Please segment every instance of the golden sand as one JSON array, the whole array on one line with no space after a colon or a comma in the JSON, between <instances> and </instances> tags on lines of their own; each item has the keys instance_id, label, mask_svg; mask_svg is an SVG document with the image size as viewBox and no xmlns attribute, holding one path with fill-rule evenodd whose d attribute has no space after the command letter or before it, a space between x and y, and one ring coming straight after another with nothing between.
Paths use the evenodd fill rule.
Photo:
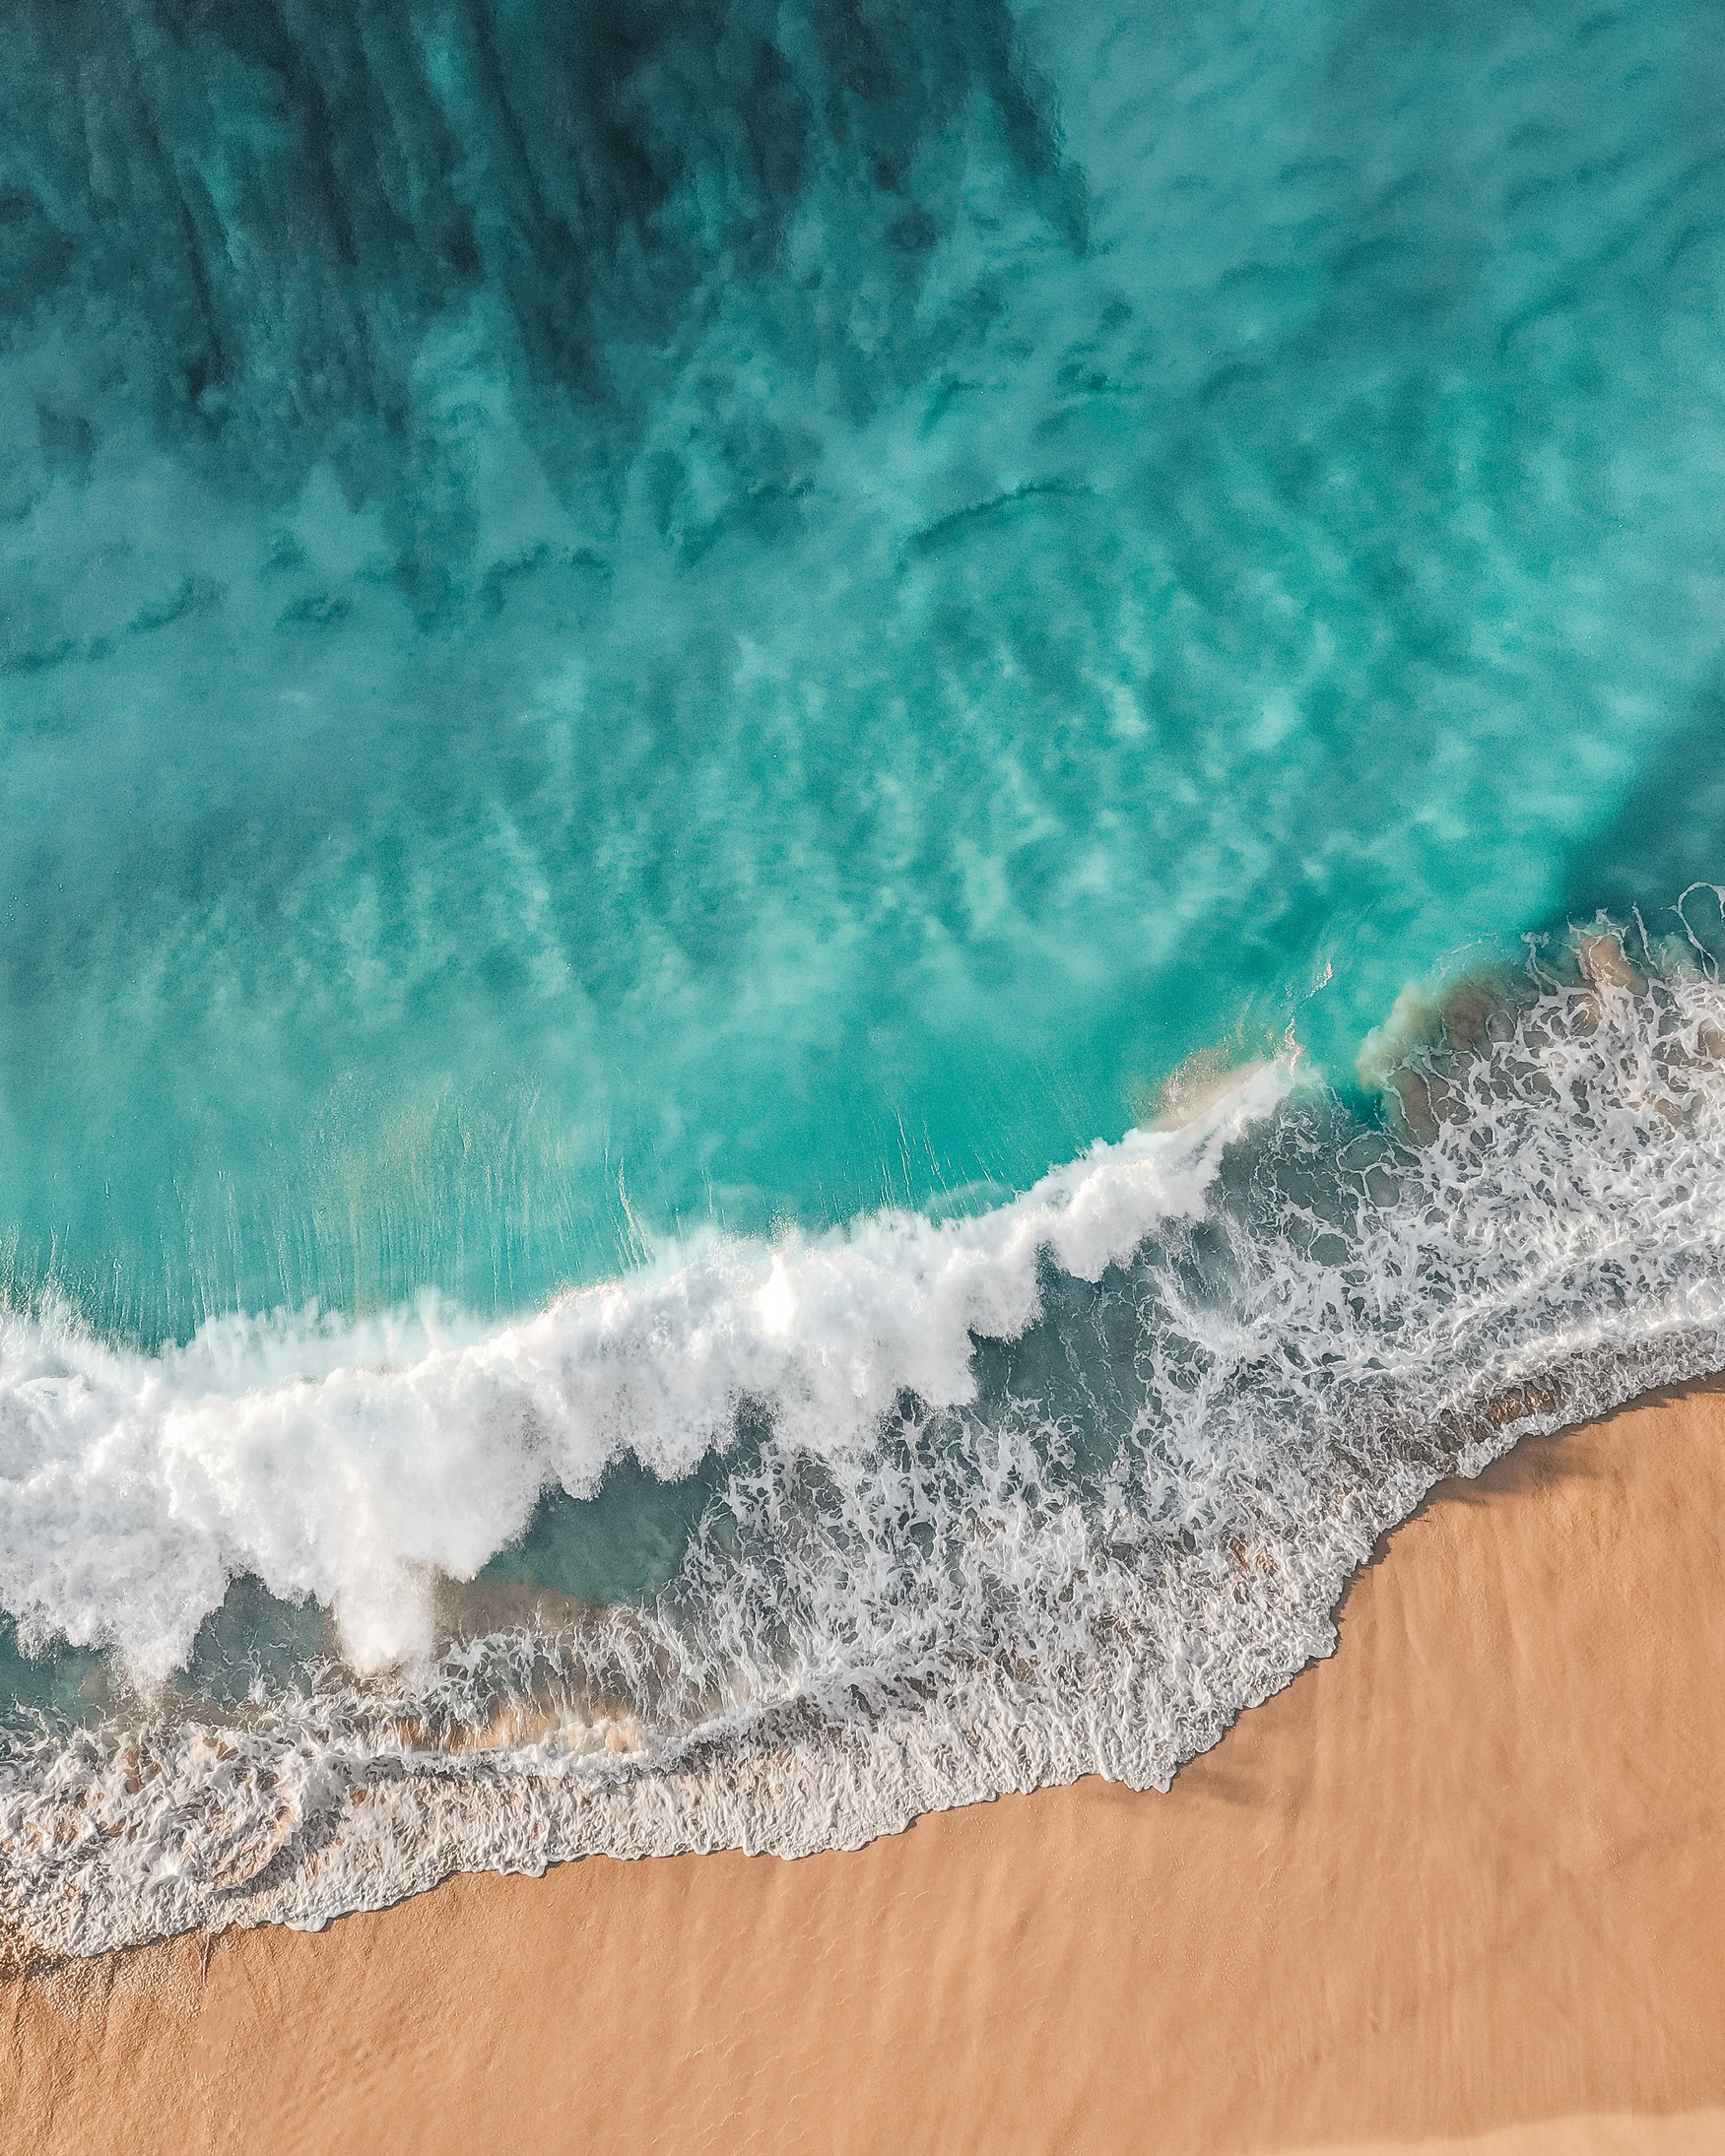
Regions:
<instances>
[{"instance_id":1,"label":"golden sand","mask_svg":"<svg viewBox=\"0 0 1725 2156\"><path fill-rule=\"evenodd\" d=\"M1046 2152L1450 2156L1725 2156L1725 1394L1703 1389L1519 1451L1475 1483L1451 1485L1393 1537L1348 1598L1339 1653L1248 1716L1164 1797L1093 1783L930 1818L862 1852L787 1862L732 1856L568 1865L540 1880L464 1877L383 1915L348 1918L320 1936L277 1930L197 1938L0 1982L0 2148L41 2156L473 2152Z\"/></svg>"}]
</instances>

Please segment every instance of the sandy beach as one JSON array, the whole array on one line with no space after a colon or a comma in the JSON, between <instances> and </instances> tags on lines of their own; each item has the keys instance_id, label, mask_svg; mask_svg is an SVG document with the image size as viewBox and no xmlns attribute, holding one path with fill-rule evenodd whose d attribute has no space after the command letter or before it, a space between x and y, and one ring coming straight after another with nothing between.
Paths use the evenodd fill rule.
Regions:
<instances>
[{"instance_id":1,"label":"sandy beach","mask_svg":"<svg viewBox=\"0 0 1725 2156\"><path fill-rule=\"evenodd\" d=\"M864 1851L789 1862L736 1856L568 1865L542 1879L464 1877L389 1912L344 1919L320 1936L278 1930L184 1938L107 1960L8 1975L0 1992L0 2142L9 2153L510 2151L1206 2151L1221 2156L1341 2148L1515 2155L1725 2149L1725 1393L1703 1388L1519 1450L1474 1483L1451 1484L1391 1537L1345 1603L1339 1652L1241 1722L1164 1797L1090 1783L930 1818Z\"/></svg>"},{"instance_id":2,"label":"sandy beach","mask_svg":"<svg viewBox=\"0 0 1725 2156\"><path fill-rule=\"evenodd\" d=\"M1725 47L1719 3L1071 0L12 0L0 6L0 2156L1725 2156Z\"/></svg>"}]
</instances>

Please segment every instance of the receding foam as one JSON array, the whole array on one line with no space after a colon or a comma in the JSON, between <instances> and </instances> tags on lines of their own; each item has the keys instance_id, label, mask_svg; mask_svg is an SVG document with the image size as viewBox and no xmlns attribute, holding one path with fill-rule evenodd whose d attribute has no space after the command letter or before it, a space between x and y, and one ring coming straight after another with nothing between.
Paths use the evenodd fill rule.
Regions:
<instances>
[{"instance_id":1,"label":"receding foam","mask_svg":"<svg viewBox=\"0 0 1725 2156\"><path fill-rule=\"evenodd\" d=\"M1189 1125L1098 1147L994 1212L942 1222L889 1212L829 1235L682 1243L519 1324L486 1328L432 1308L365 1328L308 1320L216 1327L157 1357L104 1348L52 1309L8 1321L1 1598L35 1633L111 1644L136 1675L139 1701L97 1730L18 1729L0 1762L0 1911L51 1949L85 1952L205 1922L319 1924L468 1868L535 1869L569 1857L735 1847L788 1855L859 1844L926 1810L1093 1773L1151 1788L1335 1640L1331 1610L1375 1539L1446 1472L1473 1472L1512 1442L1725 1360L1725 993L1703 965L1603 967L1584 952L1580 980L1538 971L1501 1005L1474 1005L1398 1069L1403 1135L1362 1124L1286 1064L1249 1073ZM714 1493L668 1586L632 1604L579 1608L425 1654L433 1577L469 1576L521 1528L542 1488L588 1491L623 1447L667 1475L718 1451ZM235 1569L334 1607L349 1661L220 1716L160 1691Z\"/></svg>"}]
</instances>

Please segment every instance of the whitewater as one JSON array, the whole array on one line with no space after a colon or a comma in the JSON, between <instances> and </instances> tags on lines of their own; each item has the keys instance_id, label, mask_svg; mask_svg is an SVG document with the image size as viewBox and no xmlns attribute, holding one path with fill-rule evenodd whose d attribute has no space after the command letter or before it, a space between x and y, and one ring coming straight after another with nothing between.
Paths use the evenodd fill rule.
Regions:
<instances>
[{"instance_id":1,"label":"whitewater","mask_svg":"<svg viewBox=\"0 0 1725 2156\"><path fill-rule=\"evenodd\" d=\"M834 0L17 0L0 12L0 1928L73 1954L202 1925L321 1924L470 1866L530 1869L594 1851L844 1848L942 1807L1093 1773L1155 1788L1333 1640L1347 1582L1434 1482L1645 1389L1725 1367L1725 781L1724 46L1709 0L1148 3Z\"/></svg>"},{"instance_id":2,"label":"whitewater","mask_svg":"<svg viewBox=\"0 0 1725 2156\"><path fill-rule=\"evenodd\" d=\"M785 1856L860 1844L926 1811L1095 1773L1154 1788L1335 1641L1334 1610L1351 1575L1436 1481L1641 1392L1725 1366L1725 991L1699 939L1625 942L1604 927L1531 951L1526 971L1405 1001L1380 1049L1387 1112L1352 1108L1289 1058L1240 1076L1182 1124L1098 1146L1003 1208L946 1221L889 1212L824 1235L686 1243L518 1323L488 1327L430 1309L384 1323L229 1321L161 1355L117 1352L50 1305L9 1317L0 1424L0 1599L33 1633L111 1647L130 1686L100 1720L14 1716L0 1757L0 1914L48 1950L86 1953L206 1923L320 1925L472 1867L531 1871L569 1858L736 1847ZM626 1448L667 1478L709 1462L710 1493L668 1582L612 1605L549 1596L505 1624L437 1629L437 1581L469 1579L522 1528L547 1486L589 1495ZM237 1571L333 1608L344 1652L212 1705L173 1676Z\"/></svg>"}]
</instances>

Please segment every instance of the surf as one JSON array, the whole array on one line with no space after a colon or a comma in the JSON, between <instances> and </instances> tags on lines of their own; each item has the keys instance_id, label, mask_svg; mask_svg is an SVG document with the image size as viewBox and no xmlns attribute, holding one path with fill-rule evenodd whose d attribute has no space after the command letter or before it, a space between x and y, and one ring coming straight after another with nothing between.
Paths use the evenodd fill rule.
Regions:
<instances>
[{"instance_id":1,"label":"surf","mask_svg":"<svg viewBox=\"0 0 1725 2156\"><path fill-rule=\"evenodd\" d=\"M1093 1773L1155 1788L1334 1641L1335 1604L1380 1536L1445 1475L1474 1473L1515 1442L1718 1366L1725 1347L1725 998L1706 948L1681 936L1636 947L1606 926L1533 950L1526 972L1404 1001L1379 1119L1283 1065L1249 1074L1185 1126L1093 1151L1011 1205L957 1222L885 1215L824 1240L679 1253L528 1321L435 1343L407 1324L391 1339L294 1324L107 1366L28 1376L8 1394L7 1565L82 1541L109 1505L114 1535L143 1535L136 1429L113 1445L113 1388L150 1400L173 1533L210 1531L186 1459L187 1402L199 1403L206 1481L255 1489L192 1566L153 1547L131 1611L120 1573L107 1621L132 1684L94 1722L13 1715L0 1763L5 1914L50 1949L83 1952L202 1923L322 1923L472 1867L535 1869L575 1856L737 1847L788 1856L862 1843L931 1809ZM624 1438L671 1476L706 1459L704 1494L667 1580L620 1602L488 1589L482 1571L557 1471L578 1506ZM335 1508L366 1561L331 1604L350 1651L232 1686L216 1713L168 1670L240 1564L298 1596L327 1585L270 1567L273 1548L335 1547ZM464 1433L464 1451L366 1449L406 1399ZM434 1592L378 1619L377 1583L440 1567L481 1580L436 1617ZM53 1565L5 1595L55 1624ZM287 1413L293 1438L273 1456L248 1418ZM247 1543L232 1524L269 1516L277 1542ZM108 1413L108 1444L76 1456L78 1433ZM367 1473L400 1498L386 1517L365 1497ZM456 1540L413 1541L432 1510Z\"/></svg>"}]
</instances>

